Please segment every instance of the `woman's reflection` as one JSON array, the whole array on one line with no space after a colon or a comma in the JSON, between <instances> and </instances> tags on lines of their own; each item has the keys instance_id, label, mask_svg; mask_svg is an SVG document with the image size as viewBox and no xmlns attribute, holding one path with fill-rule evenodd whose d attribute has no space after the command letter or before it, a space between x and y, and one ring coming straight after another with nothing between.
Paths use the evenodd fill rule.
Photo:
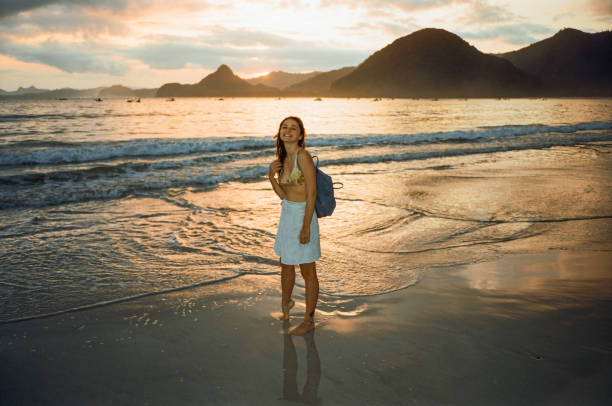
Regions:
<instances>
[{"instance_id":1,"label":"woman's reflection","mask_svg":"<svg viewBox=\"0 0 612 406\"><path fill-rule=\"evenodd\" d=\"M295 402L299 402L313 405L320 404L321 399L317 398L318 389L321 373L320 360L314 339L314 330L303 335L307 351L307 375L306 382L300 396L297 386L297 355L292 335L288 332L289 322L285 321L283 326L284 334L283 373L283 399Z\"/></svg>"}]
</instances>

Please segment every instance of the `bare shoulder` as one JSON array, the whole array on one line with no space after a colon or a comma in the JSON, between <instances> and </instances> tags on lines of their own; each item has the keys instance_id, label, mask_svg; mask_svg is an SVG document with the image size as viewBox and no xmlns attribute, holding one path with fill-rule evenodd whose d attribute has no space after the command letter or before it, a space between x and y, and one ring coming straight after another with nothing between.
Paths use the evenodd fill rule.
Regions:
<instances>
[{"instance_id":1,"label":"bare shoulder","mask_svg":"<svg viewBox=\"0 0 612 406\"><path fill-rule=\"evenodd\" d=\"M310 165L314 166L313 160L312 156L309 151L304 148L305 149L301 149L301 151L298 155L298 159L301 166L307 165L310 166Z\"/></svg>"}]
</instances>

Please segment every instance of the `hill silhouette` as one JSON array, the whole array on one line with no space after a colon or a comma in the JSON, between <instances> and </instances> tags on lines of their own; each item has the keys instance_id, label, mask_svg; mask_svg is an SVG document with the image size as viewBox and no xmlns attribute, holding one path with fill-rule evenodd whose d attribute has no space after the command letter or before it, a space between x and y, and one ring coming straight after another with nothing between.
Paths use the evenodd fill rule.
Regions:
<instances>
[{"instance_id":1,"label":"hill silhouette","mask_svg":"<svg viewBox=\"0 0 612 406\"><path fill-rule=\"evenodd\" d=\"M23 87L20 86L17 90L13 91L6 91L2 89L0 89L0 95L11 96L17 96L26 95L39 94L44 93L50 91L47 89L39 89L34 86L31 86L27 88Z\"/></svg>"},{"instance_id":2,"label":"hill silhouette","mask_svg":"<svg viewBox=\"0 0 612 406\"><path fill-rule=\"evenodd\" d=\"M316 71L305 73L292 73L280 71L275 71L264 75L248 79L245 80L252 85L262 84L266 86L274 87L282 90L282 89L316 76L322 72Z\"/></svg>"},{"instance_id":3,"label":"hill silhouette","mask_svg":"<svg viewBox=\"0 0 612 406\"><path fill-rule=\"evenodd\" d=\"M98 92L97 97L108 98L136 97L155 97L157 90L156 88L148 89L133 89L126 87L122 85L114 85L110 87L103 88Z\"/></svg>"},{"instance_id":4,"label":"hill silhouette","mask_svg":"<svg viewBox=\"0 0 612 406\"><path fill-rule=\"evenodd\" d=\"M355 70L355 67L345 67L343 68L321 73L315 76L290 86L283 90L283 94L291 96L327 96L330 92L331 84L338 79L343 77Z\"/></svg>"},{"instance_id":5,"label":"hill silhouette","mask_svg":"<svg viewBox=\"0 0 612 406\"><path fill-rule=\"evenodd\" d=\"M53 90L22 88L12 92L0 91L0 99L16 99L83 98L105 96L171 97L274 96L401 97L513 97L538 96L612 96L612 31L590 34L574 29L563 29L551 37L515 51L496 55L484 54L456 35L442 29L426 28L400 38L371 55L355 68L350 67L324 72L299 73L273 72L266 76L245 80L235 75L228 66L222 65L214 72L195 84L168 83L157 89L130 89L124 86L81 90L68 88ZM266 85L274 82L279 88Z\"/></svg>"},{"instance_id":6,"label":"hill silhouette","mask_svg":"<svg viewBox=\"0 0 612 406\"><path fill-rule=\"evenodd\" d=\"M387 97L509 97L533 95L540 87L537 79L521 71L508 61L498 57L482 53L456 35L442 29L427 28L398 39L370 56L348 75L331 84L331 93L336 96Z\"/></svg>"},{"instance_id":7,"label":"hill silhouette","mask_svg":"<svg viewBox=\"0 0 612 406\"><path fill-rule=\"evenodd\" d=\"M136 93L131 89L127 87L120 85L114 85L107 88L102 89L98 94L99 97L135 97Z\"/></svg>"},{"instance_id":8,"label":"hill silhouette","mask_svg":"<svg viewBox=\"0 0 612 406\"><path fill-rule=\"evenodd\" d=\"M612 32L608 31L592 34L569 28L560 31L551 37L535 43L519 50L497 55L510 61L519 68L540 78L545 87L544 92L549 95L564 96L612 96Z\"/></svg>"},{"instance_id":9,"label":"hill silhouette","mask_svg":"<svg viewBox=\"0 0 612 406\"><path fill-rule=\"evenodd\" d=\"M235 75L227 65L223 64L214 72L202 79L199 83L191 85L186 85L175 83L165 84L159 88L156 94L157 97L192 97L247 96L273 96L279 93L278 89L272 88L261 84L253 85Z\"/></svg>"},{"instance_id":10,"label":"hill silhouette","mask_svg":"<svg viewBox=\"0 0 612 406\"><path fill-rule=\"evenodd\" d=\"M155 97L156 88L150 89L133 89L120 85L116 85L109 87L101 87L86 89L79 89L65 88L50 90L36 89L39 92L27 92L27 90L35 89L34 87L27 89L20 89L24 93L12 92L0 93L0 99L28 99L32 100L39 99L43 100L48 99L66 98L73 99L83 99L99 97L109 98L128 97Z\"/></svg>"},{"instance_id":11,"label":"hill silhouette","mask_svg":"<svg viewBox=\"0 0 612 406\"><path fill-rule=\"evenodd\" d=\"M38 100L65 98L91 98L98 97L99 92L105 88L99 87L98 88L86 89L80 89L64 88L52 90L45 90L44 92L9 95L0 95L0 99L15 99Z\"/></svg>"}]
</instances>

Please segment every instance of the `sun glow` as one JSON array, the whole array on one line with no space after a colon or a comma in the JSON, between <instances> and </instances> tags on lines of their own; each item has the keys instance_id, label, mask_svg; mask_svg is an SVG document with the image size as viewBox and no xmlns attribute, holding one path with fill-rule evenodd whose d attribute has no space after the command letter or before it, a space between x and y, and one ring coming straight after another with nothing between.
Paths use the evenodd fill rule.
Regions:
<instances>
[{"instance_id":1,"label":"sun glow","mask_svg":"<svg viewBox=\"0 0 612 406\"><path fill-rule=\"evenodd\" d=\"M213 72L222 62L246 78L272 71L301 72L314 70L325 71L358 64L370 54L399 38L425 27L442 28L458 35L484 52L506 52L547 37L564 26L593 31L606 29L610 20L602 17L597 19L590 8L582 9L569 0L559 2L518 0L512 3L493 0L477 2L462 0L408 2L392 1L371 2L283 0L274 1L174 0L171 7L161 0L123 0L100 2L56 2L38 7L15 7L19 13L0 17L0 53L5 56L60 69L52 79L64 83L82 83L92 77L91 66L97 66L96 78L129 85L128 80L138 74L140 83L144 82L142 65L135 69L128 59L137 59L150 70L168 66L167 78L161 82L185 81L182 70L186 65ZM47 71L40 68L40 84L53 82ZM5 82L15 82L23 79L12 70ZM149 76L151 86L159 86L158 72ZM73 61L51 57L60 54L70 55ZM22 2L46 4L50 2Z\"/></svg>"},{"instance_id":2,"label":"sun glow","mask_svg":"<svg viewBox=\"0 0 612 406\"><path fill-rule=\"evenodd\" d=\"M271 72L267 71L262 71L264 72L245 73L241 73L238 75L242 78L247 79L258 77L270 75L268 74Z\"/></svg>"}]
</instances>

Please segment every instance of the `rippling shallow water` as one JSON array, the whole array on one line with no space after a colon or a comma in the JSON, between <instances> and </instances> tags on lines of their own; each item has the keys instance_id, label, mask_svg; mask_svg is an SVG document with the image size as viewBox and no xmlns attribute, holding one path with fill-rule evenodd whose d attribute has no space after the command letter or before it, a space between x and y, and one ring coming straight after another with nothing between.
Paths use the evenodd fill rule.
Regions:
<instances>
[{"instance_id":1,"label":"rippling shallow water","mask_svg":"<svg viewBox=\"0 0 612 406\"><path fill-rule=\"evenodd\" d=\"M612 139L612 99L487 100L366 100L324 99L321 103L308 99L179 99L175 102L146 98L140 104L114 100L97 103L89 100L0 102L0 274L1 320L27 317L250 274L277 274L278 266L272 248L279 211L278 201L266 181L267 165L274 158L273 136L282 117L295 113L303 118L307 129L309 150L320 157L325 170L346 186L338 192L338 208L332 217L321 219L323 257L318 263L322 292L330 297L379 294L413 285L423 273L441 266L482 261L503 252L500 244L515 245L553 231L551 224L590 218L608 218L609 172L593 165ZM555 230L570 238L572 232Z\"/></svg>"}]
</instances>

